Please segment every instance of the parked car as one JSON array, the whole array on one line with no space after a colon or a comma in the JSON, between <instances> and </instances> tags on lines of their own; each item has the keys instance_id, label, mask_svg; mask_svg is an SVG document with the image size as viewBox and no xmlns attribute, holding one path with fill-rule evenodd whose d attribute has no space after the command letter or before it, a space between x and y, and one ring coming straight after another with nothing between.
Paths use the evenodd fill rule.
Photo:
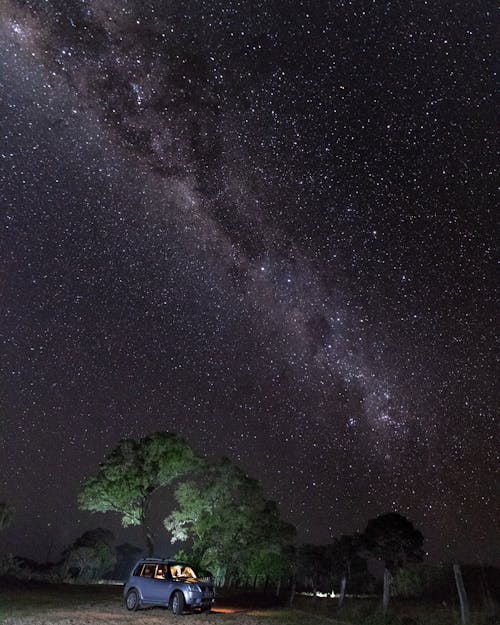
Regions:
<instances>
[{"instance_id":1,"label":"parked car","mask_svg":"<svg viewBox=\"0 0 500 625\"><path fill-rule=\"evenodd\" d=\"M170 608L174 614L178 615L187 610L199 609L203 611L209 611L215 599L214 585L209 577L197 577L192 567L184 563L168 559L144 558L136 563L124 588L124 594L125 604L128 610L135 611L142 607L161 606Z\"/></svg>"}]
</instances>

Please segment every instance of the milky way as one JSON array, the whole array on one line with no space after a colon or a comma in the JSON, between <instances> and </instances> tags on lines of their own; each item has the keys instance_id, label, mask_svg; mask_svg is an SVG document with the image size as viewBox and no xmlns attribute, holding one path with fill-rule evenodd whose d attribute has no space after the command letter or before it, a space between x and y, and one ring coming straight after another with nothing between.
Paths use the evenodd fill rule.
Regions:
<instances>
[{"instance_id":1,"label":"milky way","mask_svg":"<svg viewBox=\"0 0 500 625\"><path fill-rule=\"evenodd\" d=\"M227 454L260 479L304 540L319 542L363 526L369 518L394 509L410 517L429 539L428 548L434 557L491 557L495 511L493 476L498 456L495 414L493 151L491 16L481 3L460 3L449 8L417 3L332 3L96 2L2 2L2 51L2 354L2 498L15 502L19 525L3 535L23 552L43 558L34 545L57 532L56 549L90 523L112 523L76 512L77 485L121 438L169 428L182 434L203 454ZM465 530L473 537L466 547L459 540Z\"/></svg>"}]
</instances>

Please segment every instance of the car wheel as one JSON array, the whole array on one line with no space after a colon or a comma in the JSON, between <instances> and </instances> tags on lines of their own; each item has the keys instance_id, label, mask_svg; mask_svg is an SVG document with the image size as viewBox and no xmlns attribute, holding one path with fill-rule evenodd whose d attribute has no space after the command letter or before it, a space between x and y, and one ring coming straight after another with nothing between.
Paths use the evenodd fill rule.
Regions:
<instances>
[{"instance_id":1,"label":"car wheel","mask_svg":"<svg viewBox=\"0 0 500 625\"><path fill-rule=\"evenodd\" d=\"M140 605L139 597L137 591L133 589L128 592L128 593L126 597L126 606L129 611L135 611L139 609Z\"/></svg>"},{"instance_id":2,"label":"car wheel","mask_svg":"<svg viewBox=\"0 0 500 625\"><path fill-rule=\"evenodd\" d=\"M171 602L172 609L172 613L176 615L180 615L184 612L185 601L182 592L176 591L173 595Z\"/></svg>"}]
</instances>

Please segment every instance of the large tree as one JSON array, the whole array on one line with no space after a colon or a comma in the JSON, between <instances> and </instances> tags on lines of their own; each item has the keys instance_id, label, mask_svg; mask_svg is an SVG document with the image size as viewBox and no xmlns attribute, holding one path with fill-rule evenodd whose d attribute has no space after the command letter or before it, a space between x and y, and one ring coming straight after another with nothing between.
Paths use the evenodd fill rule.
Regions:
<instances>
[{"instance_id":1,"label":"large tree","mask_svg":"<svg viewBox=\"0 0 500 625\"><path fill-rule=\"evenodd\" d=\"M369 553L383 561L387 569L392 573L409 562L420 562L423 558L423 536L408 519L397 513L387 513L369 521L363 535L364 542Z\"/></svg>"},{"instance_id":2,"label":"large tree","mask_svg":"<svg viewBox=\"0 0 500 625\"><path fill-rule=\"evenodd\" d=\"M294 538L294 528L280 519L278 511L274 503L266 500L258 483L227 459L221 459L207 466L194 479L182 482L176 490L175 495L179 507L165 519L165 527L172 535L173 542L191 540L191 556L201 565L212 569L222 583L230 577L246 578L260 574L275 576L284 569L286 557L286 547ZM265 563L273 560L280 563L266 569Z\"/></svg>"},{"instance_id":3,"label":"large tree","mask_svg":"<svg viewBox=\"0 0 500 625\"><path fill-rule=\"evenodd\" d=\"M4 502L0 502L0 530L6 528L11 525L14 515L14 509L12 505L8 503Z\"/></svg>"},{"instance_id":4,"label":"large tree","mask_svg":"<svg viewBox=\"0 0 500 625\"><path fill-rule=\"evenodd\" d=\"M388 607L392 577L397 570L410 562L420 562L423 558L423 537L420 531L416 530L411 522L403 516L397 513L387 513L369 521L363 535L365 546L369 553L383 561L385 565L383 589L383 607L385 611Z\"/></svg>"},{"instance_id":5,"label":"large tree","mask_svg":"<svg viewBox=\"0 0 500 625\"><path fill-rule=\"evenodd\" d=\"M83 484L79 497L80 508L94 512L105 512L112 511L120 514L122 526L141 526L149 556L154 553L154 536L148 514L154 493L160 488L170 484L196 467L200 461L186 441L174 433L158 432L137 441L131 440L122 440L99 467L97 474L86 479Z\"/></svg>"}]
</instances>

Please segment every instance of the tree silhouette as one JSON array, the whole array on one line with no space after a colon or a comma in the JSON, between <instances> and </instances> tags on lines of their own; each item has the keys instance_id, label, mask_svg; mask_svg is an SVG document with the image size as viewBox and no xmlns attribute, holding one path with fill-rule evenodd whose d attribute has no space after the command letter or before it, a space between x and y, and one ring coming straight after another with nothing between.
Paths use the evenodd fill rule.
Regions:
<instances>
[{"instance_id":1,"label":"tree silhouette","mask_svg":"<svg viewBox=\"0 0 500 625\"><path fill-rule=\"evenodd\" d=\"M420 531L416 530L411 522L403 516L397 513L387 513L369 521L363 535L364 542L367 550L374 556L384 561L386 568L392 573L409 562L420 562L423 558L423 536Z\"/></svg>"}]
</instances>

